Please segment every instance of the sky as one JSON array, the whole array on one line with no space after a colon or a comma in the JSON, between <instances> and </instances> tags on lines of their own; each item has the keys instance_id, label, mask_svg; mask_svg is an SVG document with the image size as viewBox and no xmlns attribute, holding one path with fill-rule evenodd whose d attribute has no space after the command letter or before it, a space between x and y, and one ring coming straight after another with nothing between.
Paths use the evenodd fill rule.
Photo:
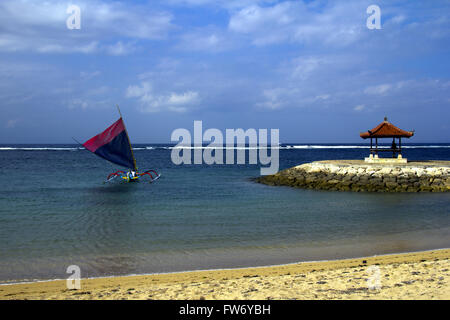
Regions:
<instances>
[{"instance_id":1,"label":"sky","mask_svg":"<svg viewBox=\"0 0 450 320\"><path fill-rule=\"evenodd\" d=\"M363 142L358 133L376 127L386 115L390 122L404 130L415 130L415 136L408 142L450 142L450 1L356 0L339 1L205 0L108 1L104 0L44 1L0 0L0 144L27 143L73 143L72 136L83 142L98 133L119 118L116 105L120 106L132 143L168 143L174 129L185 128L193 132L193 120L202 120L204 130L210 128L279 129L281 143L340 143ZM381 10L381 29L369 29L367 8L375 3ZM67 22L73 11L66 11L71 4L80 7L80 29L68 29Z\"/></svg>"}]
</instances>

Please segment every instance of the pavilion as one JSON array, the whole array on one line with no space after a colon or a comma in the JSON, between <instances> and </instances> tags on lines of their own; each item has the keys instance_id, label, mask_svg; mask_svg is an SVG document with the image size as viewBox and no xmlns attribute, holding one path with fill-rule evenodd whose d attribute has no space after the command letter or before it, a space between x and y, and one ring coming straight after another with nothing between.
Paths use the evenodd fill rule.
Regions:
<instances>
[{"instance_id":1,"label":"pavilion","mask_svg":"<svg viewBox=\"0 0 450 320\"><path fill-rule=\"evenodd\" d=\"M364 139L370 138L370 157L365 159L366 162L397 162L406 163L407 159L402 158L401 138L409 138L414 135L414 131L406 131L399 128L388 122L387 117L385 117L383 122L371 130L363 133L360 133L360 137ZM392 138L392 144L390 148L378 148L378 138ZM378 152L392 152L392 159L380 159L378 156ZM398 146L395 142L396 137L398 140ZM375 139L375 149L373 143L373 139Z\"/></svg>"}]
</instances>

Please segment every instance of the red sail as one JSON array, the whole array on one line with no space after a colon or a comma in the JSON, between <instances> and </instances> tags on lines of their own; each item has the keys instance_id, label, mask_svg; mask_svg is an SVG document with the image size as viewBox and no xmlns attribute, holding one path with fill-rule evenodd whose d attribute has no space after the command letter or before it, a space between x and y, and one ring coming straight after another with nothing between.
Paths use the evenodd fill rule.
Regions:
<instances>
[{"instance_id":1,"label":"red sail","mask_svg":"<svg viewBox=\"0 0 450 320\"><path fill-rule=\"evenodd\" d=\"M133 155L131 149L130 143L125 128L122 118L121 118L104 131L88 140L83 145L86 149L103 158L111 162L124 167L132 169L135 168Z\"/></svg>"}]
</instances>

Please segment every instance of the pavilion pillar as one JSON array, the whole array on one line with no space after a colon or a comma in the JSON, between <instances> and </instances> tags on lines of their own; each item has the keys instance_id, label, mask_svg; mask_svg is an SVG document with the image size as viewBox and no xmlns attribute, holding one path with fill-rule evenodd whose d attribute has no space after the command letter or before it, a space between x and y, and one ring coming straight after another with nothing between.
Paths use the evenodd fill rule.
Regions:
<instances>
[{"instance_id":1,"label":"pavilion pillar","mask_svg":"<svg viewBox=\"0 0 450 320\"><path fill-rule=\"evenodd\" d=\"M395 157L395 152L396 152L394 148L392 148L393 155L392 156L394 159ZM395 146L395 137L393 137L393 141L392 146Z\"/></svg>"}]
</instances>

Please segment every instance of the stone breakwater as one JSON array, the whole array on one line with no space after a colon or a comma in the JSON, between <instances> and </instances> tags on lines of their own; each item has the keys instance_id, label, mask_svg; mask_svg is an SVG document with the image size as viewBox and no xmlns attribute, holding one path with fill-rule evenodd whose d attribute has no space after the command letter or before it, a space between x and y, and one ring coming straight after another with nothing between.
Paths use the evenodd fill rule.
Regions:
<instances>
[{"instance_id":1,"label":"stone breakwater","mask_svg":"<svg viewBox=\"0 0 450 320\"><path fill-rule=\"evenodd\" d=\"M379 192L450 192L450 161L435 161L409 162L405 164L380 164L366 163L361 160L329 160L327 161L318 161L304 164L281 171L276 174L256 178L256 181L265 184L334 191Z\"/></svg>"}]
</instances>

